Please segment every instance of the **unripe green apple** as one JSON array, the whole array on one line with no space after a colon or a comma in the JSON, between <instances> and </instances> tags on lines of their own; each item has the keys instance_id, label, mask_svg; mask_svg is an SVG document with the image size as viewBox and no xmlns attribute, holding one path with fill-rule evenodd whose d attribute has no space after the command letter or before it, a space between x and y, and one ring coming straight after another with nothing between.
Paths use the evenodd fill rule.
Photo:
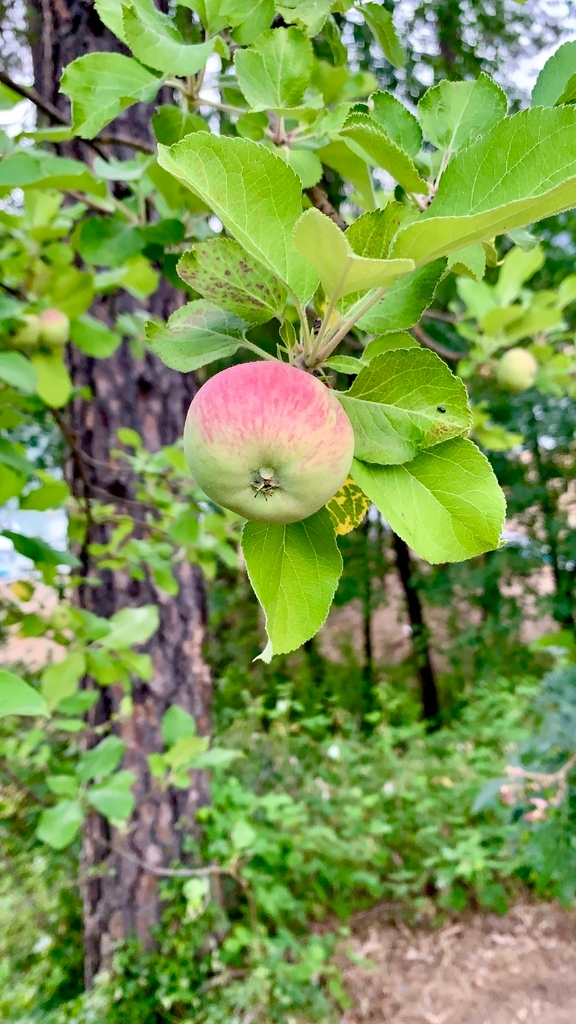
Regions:
<instances>
[{"instance_id":1,"label":"unripe green apple","mask_svg":"<svg viewBox=\"0 0 576 1024\"><path fill-rule=\"evenodd\" d=\"M538 371L538 363L532 354L525 349L516 347L506 351L499 361L497 371L497 378L500 385L511 392L521 392L530 388L534 384Z\"/></svg>"},{"instance_id":2,"label":"unripe green apple","mask_svg":"<svg viewBox=\"0 0 576 1024\"><path fill-rule=\"evenodd\" d=\"M12 346L16 348L32 349L37 347L40 340L40 334L41 330L40 319L36 314L29 314L22 317L25 322L23 326L18 329L11 339Z\"/></svg>"},{"instance_id":3,"label":"unripe green apple","mask_svg":"<svg viewBox=\"0 0 576 1024\"><path fill-rule=\"evenodd\" d=\"M354 436L350 422L334 393L307 372L276 361L259 361L232 366L213 376L200 388L189 409L184 432L184 450L188 464L198 484L215 502L255 522L290 523L304 519L316 512L332 498L348 476L354 451Z\"/></svg>"},{"instance_id":4,"label":"unripe green apple","mask_svg":"<svg viewBox=\"0 0 576 1024\"><path fill-rule=\"evenodd\" d=\"M53 612L51 618L51 624L54 629L58 631L61 631L70 627L73 621L72 611L68 606L63 605L56 608Z\"/></svg>"},{"instance_id":5,"label":"unripe green apple","mask_svg":"<svg viewBox=\"0 0 576 1024\"><path fill-rule=\"evenodd\" d=\"M70 335L70 324L69 319L66 314L56 309L46 309L40 315L40 336L41 342L50 347L54 348L63 346L69 341Z\"/></svg>"}]
</instances>

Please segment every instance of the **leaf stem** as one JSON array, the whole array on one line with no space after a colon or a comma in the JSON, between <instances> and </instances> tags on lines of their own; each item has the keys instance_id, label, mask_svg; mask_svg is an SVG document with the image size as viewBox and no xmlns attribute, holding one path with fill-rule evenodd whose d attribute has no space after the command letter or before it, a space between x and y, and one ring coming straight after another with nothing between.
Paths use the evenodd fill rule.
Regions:
<instances>
[{"instance_id":1,"label":"leaf stem","mask_svg":"<svg viewBox=\"0 0 576 1024\"><path fill-rule=\"evenodd\" d=\"M276 357L267 352L255 344L245 339L240 343L241 347L245 348L253 352L263 359L271 361L278 361Z\"/></svg>"},{"instance_id":2,"label":"leaf stem","mask_svg":"<svg viewBox=\"0 0 576 1024\"><path fill-rule=\"evenodd\" d=\"M351 307L352 315L340 321L340 325L333 336L331 337L321 350L315 353L317 364L325 360L334 350L360 318L366 313L382 298L386 290L385 286L378 289L363 302L358 302Z\"/></svg>"}]
</instances>

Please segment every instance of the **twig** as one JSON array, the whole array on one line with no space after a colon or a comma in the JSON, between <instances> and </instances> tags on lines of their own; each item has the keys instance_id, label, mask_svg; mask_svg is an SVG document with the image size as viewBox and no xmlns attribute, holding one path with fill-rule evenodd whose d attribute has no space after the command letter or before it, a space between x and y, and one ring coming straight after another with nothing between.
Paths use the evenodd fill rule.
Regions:
<instances>
[{"instance_id":1,"label":"twig","mask_svg":"<svg viewBox=\"0 0 576 1024\"><path fill-rule=\"evenodd\" d=\"M11 287L0 281L0 287L10 295L23 301L26 301L26 297L23 293L18 290Z\"/></svg>"},{"instance_id":2,"label":"twig","mask_svg":"<svg viewBox=\"0 0 576 1024\"><path fill-rule=\"evenodd\" d=\"M11 79L4 71L0 70L0 82L21 97L30 101L40 110L54 121L61 125L69 126L66 118L61 114L59 110L48 101L43 99L34 88L18 84Z\"/></svg>"},{"instance_id":3,"label":"twig","mask_svg":"<svg viewBox=\"0 0 576 1024\"><path fill-rule=\"evenodd\" d=\"M112 843L111 850L129 861L134 863L156 877L171 877L176 878L205 877L213 875L227 875L239 881L235 872L229 868L224 868L218 865L210 865L194 869L175 869L158 867L117 846Z\"/></svg>"},{"instance_id":4,"label":"twig","mask_svg":"<svg viewBox=\"0 0 576 1024\"><path fill-rule=\"evenodd\" d=\"M52 408L50 411L61 432L65 442L69 447L77 473L82 483L82 499L86 523L83 541L81 547L81 561L87 568L89 561L89 553L88 555L90 537L94 523L90 495L91 486L86 471L81 451L78 446L76 436L70 428L58 410Z\"/></svg>"},{"instance_id":5,"label":"twig","mask_svg":"<svg viewBox=\"0 0 576 1024\"><path fill-rule=\"evenodd\" d=\"M154 147L140 140L135 139L131 137L119 136L97 136L94 141L106 145L114 145L127 147L150 155L154 155L155 151Z\"/></svg>"},{"instance_id":6,"label":"twig","mask_svg":"<svg viewBox=\"0 0 576 1024\"><path fill-rule=\"evenodd\" d=\"M433 309L429 309L423 312L423 317L440 321L452 324L461 323L462 318L452 314Z\"/></svg>"},{"instance_id":7,"label":"twig","mask_svg":"<svg viewBox=\"0 0 576 1024\"><path fill-rule=\"evenodd\" d=\"M303 191L308 197L313 206L332 220L338 227L344 231L347 227L346 223L332 204L324 190L317 186L311 186Z\"/></svg>"},{"instance_id":8,"label":"twig","mask_svg":"<svg viewBox=\"0 0 576 1024\"><path fill-rule=\"evenodd\" d=\"M463 353L457 353L437 342L432 338L417 324L412 329L413 334L421 344L435 352L443 358L450 361L459 362L463 357Z\"/></svg>"}]
</instances>

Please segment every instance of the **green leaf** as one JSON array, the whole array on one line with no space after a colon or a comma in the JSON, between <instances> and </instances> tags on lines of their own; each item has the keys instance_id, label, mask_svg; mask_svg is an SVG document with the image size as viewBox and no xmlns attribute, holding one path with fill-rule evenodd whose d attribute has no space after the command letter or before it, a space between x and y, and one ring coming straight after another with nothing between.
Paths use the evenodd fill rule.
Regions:
<instances>
[{"instance_id":1,"label":"green leaf","mask_svg":"<svg viewBox=\"0 0 576 1024\"><path fill-rule=\"evenodd\" d=\"M23 101L23 97L1 82L0 87L0 110L9 110Z\"/></svg>"},{"instance_id":2,"label":"green leaf","mask_svg":"<svg viewBox=\"0 0 576 1024\"><path fill-rule=\"evenodd\" d=\"M173 16L164 14L156 8L152 0L130 0L130 4L125 4L123 8L123 28L125 40L136 58L147 66L164 73L184 77L194 75L203 68L216 46L217 36L199 44L186 44L175 25Z\"/></svg>"},{"instance_id":3,"label":"green leaf","mask_svg":"<svg viewBox=\"0 0 576 1024\"><path fill-rule=\"evenodd\" d=\"M349 147L370 163L387 171L406 191L427 194L429 185L420 175L412 160L404 150L400 148L376 121L368 115L360 112L351 112L338 134L348 143Z\"/></svg>"},{"instance_id":4,"label":"green leaf","mask_svg":"<svg viewBox=\"0 0 576 1024\"><path fill-rule=\"evenodd\" d=\"M0 379L11 386L16 388L27 394L32 394L36 391L37 379L36 372L31 362L18 352L0 351Z\"/></svg>"},{"instance_id":5,"label":"green leaf","mask_svg":"<svg viewBox=\"0 0 576 1024\"><path fill-rule=\"evenodd\" d=\"M313 55L311 42L297 27L279 28L263 33L249 49L236 49L234 60L239 85L252 111L281 110L297 107L301 104L311 76Z\"/></svg>"},{"instance_id":6,"label":"green leaf","mask_svg":"<svg viewBox=\"0 0 576 1024\"><path fill-rule=\"evenodd\" d=\"M519 247L515 247L508 252L501 263L498 280L494 288L494 293L502 306L508 306L519 298L523 285L543 267L545 259L543 250L538 246L526 252Z\"/></svg>"},{"instance_id":7,"label":"green leaf","mask_svg":"<svg viewBox=\"0 0 576 1024\"><path fill-rule=\"evenodd\" d=\"M67 404L72 392L72 384L62 353L56 351L51 355L35 353L31 356L31 362L37 377L37 394L48 407L59 408Z\"/></svg>"},{"instance_id":8,"label":"green leaf","mask_svg":"<svg viewBox=\"0 0 576 1024\"><path fill-rule=\"evenodd\" d=\"M39 716L48 716L48 709L44 698L26 682L14 674L4 669L0 669L0 718L12 715Z\"/></svg>"},{"instance_id":9,"label":"green leaf","mask_svg":"<svg viewBox=\"0 0 576 1024\"><path fill-rule=\"evenodd\" d=\"M326 359L323 365L342 373L352 375L358 374L365 364L359 359L345 355L340 355Z\"/></svg>"},{"instance_id":10,"label":"green leaf","mask_svg":"<svg viewBox=\"0 0 576 1024\"><path fill-rule=\"evenodd\" d=\"M98 319L88 314L84 314L78 318L71 321L70 329L72 342L83 352L89 356L102 359L107 358L113 354L121 343L121 335L111 330L108 326Z\"/></svg>"},{"instance_id":11,"label":"green leaf","mask_svg":"<svg viewBox=\"0 0 576 1024\"><path fill-rule=\"evenodd\" d=\"M180 308L171 316L165 327L149 321L146 325L146 335L151 348L167 366L183 372L190 372L215 360L227 358L233 355L241 345L245 332L250 325L232 313L221 309L204 300L196 300Z\"/></svg>"},{"instance_id":12,"label":"green leaf","mask_svg":"<svg viewBox=\"0 0 576 1024\"><path fill-rule=\"evenodd\" d=\"M376 205L370 172L365 160L352 151L344 141L337 140L317 150L316 154L322 163L333 169L352 184L362 205L368 210L374 210Z\"/></svg>"},{"instance_id":13,"label":"green leaf","mask_svg":"<svg viewBox=\"0 0 576 1024\"><path fill-rule=\"evenodd\" d=\"M279 147L275 147L275 152L285 160L295 171L300 179L302 188L304 189L309 188L318 183L321 179L323 175L323 170L321 162L316 153L309 149L303 147L291 146L283 146Z\"/></svg>"},{"instance_id":14,"label":"green leaf","mask_svg":"<svg viewBox=\"0 0 576 1024\"><path fill-rule=\"evenodd\" d=\"M432 563L463 560L497 547L505 518L505 500L487 458L468 439L455 438L420 454L410 462L400 466L371 466L355 460L352 469L352 477L373 502L394 530L421 557Z\"/></svg>"},{"instance_id":15,"label":"green leaf","mask_svg":"<svg viewBox=\"0 0 576 1024\"><path fill-rule=\"evenodd\" d=\"M390 245L396 233L403 222L410 214L409 208L400 203L391 200L383 209L368 212L360 216L347 228L346 237L352 248L357 255L373 259L383 259L388 256Z\"/></svg>"},{"instance_id":16,"label":"green leaf","mask_svg":"<svg viewBox=\"0 0 576 1024\"><path fill-rule=\"evenodd\" d=\"M53 807L42 811L36 832L39 838L54 849L61 850L70 844L76 837L84 819L84 812L78 800L62 800Z\"/></svg>"},{"instance_id":17,"label":"green leaf","mask_svg":"<svg viewBox=\"0 0 576 1024\"><path fill-rule=\"evenodd\" d=\"M169 747L174 745L178 739L196 736L196 724L193 716L178 705L172 705L165 713L162 718L161 725L161 731L165 744Z\"/></svg>"},{"instance_id":18,"label":"green leaf","mask_svg":"<svg viewBox=\"0 0 576 1024\"><path fill-rule=\"evenodd\" d=\"M415 270L390 287L382 299L358 321L358 325L364 330L370 333L383 333L408 329L417 323L425 310L433 300L436 288L445 270L445 260L437 260L429 265Z\"/></svg>"},{"instance_id":19,"label":"green leaf","mask_svg":"<svg viewBox=\"0 0 576 1024\"><path fill-rule=\"evenodd\" d=\"M185 736L177 739L164 756L165 764L173 770L191 769L193 763L197 757L206 751L209 741L207 737L191 736Z\"/></svg>"},{"instance_id":20,"label":"green leaf","mask_svg":"<svg viewBox=\"0 0 576 1024\"><path fill-rule=\"evenodd\" d=\"M198 770L212 770L216 768L225 768L244 755L239 751L215 747L200 753L193 758L193 767Z\"/></svg>"},{"instance_id":21,"label":"green leaf","mask_svg":"<svg viewBox=\"0 0 576 1024\"><path fill-rule=\"evenodd\" d=\"M109 735L99 742L96 746L84 752L78 761L75 771L82 782L86 782L96 778L101 778L110 775L118 766L122 760L126 746L125 742L117 736Z\"/></svg>"},{"instance_id":22,"label":"green leaf","mask_svg":"<svg viewBox=\"0 0 576 1024\"><path fill-rule=\"evenodd\" d=\"M275 11L274 0L223 0L223 10L234 29L233 36L236 42L243 46L250 45L264 32L269 28L273 20Z\"/></svg>"},{"instance_id":23,"label":"green leaf","mask_svg":"<svg viewBox=\"0 0 576 1024\"><path fill-rule=\"evenodd\" d=\"M418 116L425 134L434 145L448 154L456 153L482 135L504 118L507 110L507 99L502 89L485 74L481 73L477 80L460 82L442 81L425 92L418 105Z\"/></svg>"},{"instance_id":24,"label":"green leaf","mask_svg":"<svg viewBox=\"0 0 576 1024\"><path fill-rule=\"evenodd\" d=\"M25 450L22 445L17 445L13 442L1 437L0 438L0 463L11 468L21 475L26 479L33 475L34 471L32 465L23 453Z\"/></svg>"},{"instance_id":25,"label":"green leaf","mask_svg":"<svg viewBox=\"0 0 576 1024\"><path fill-rule=\"evenodd\" d=\"M119 39L125 42L122 20L122 14L123 10L122 5L118 0L94 0L94 6L103 24Z\"/></svg>"},{"instance_id":26,"label":"green leaf","mask_svg":"<svg viewBox=\"0 0 576 1024\"><path fill-rule=\"evenodd\" d=\"M348 392L337 394L354 428L356 458L366 462L390 465L407 462L414 458L420 448L427 448L468 431L472 424L466 389L460 380L453 375L440 357L427 349L394 349L374 357L360 372Z\"/></svg>"},{"instance_id":27,"label":"green leaf","mask_svg":"<svg viewBox=\"0 0 576 1024\"><path fill-rule=\"evenodd\" d=\"M86 672L86 660L84 654L80 652L72 652L63 660L47 667L42 674L41 687L43 696L50 712L58 707L61 702L75 693L79 682Z\"/></svg>"},{"instance_id":28,"label":"green leaf","mask_svg":"<svg viewBox=\"0 0 576 1024\"><path fill-rule=\"evenodd\" d=\"M449 270L458 275L462 275L470 277L474 280L479 281L484 278L486 270L486 254L482 245L478 244L474 244L449 255L447 265Z\"/></svg>"},{"instance_id":29,"label":"green leaf","mask_svg":"<svg viewBox=\"0 0 576 1024\"><path fill-rule=\"evenodd\" d=\"M52 305L68 316L71 320L80 316L91 306L94 296L94 282L92 274L81 271L74 267L68 267L63 273L59 273L52 284L49 295Z\"/></svg>"},{"instance_id":30,"label":"green leaf","mask_svg":"<svg viewBox=\"0 0 576 1024\"><path fill-rule=\"evenodd\" d=\"M334 529L329 513L323 509L305 520L287 525L246 523L242 536L242 545L249 577L257 597L266 614L266 627L269 640L265 650L259 657L267 663L274 654L286 653L295 649L316 633L326 619L342 569L342 561L335 539Z\"/></svg>"},{"instance_id":31,"label":"green leaf","mask_svg":"<svg viewBox=\"0 0 576 1024\"><path fill-rule=\"evenodd\" d=\"M97 785L90 787L86 795L87 800L99 813L112 822L124 820L130 816L135 806L135 799L130 790L136 780L136 775L132 772L125 771L118 774Z\"/></svg>"},{"instance_id":32,"label":"green leaf","mask_svg":"<svg viewBox=\"0 0 576 1024\"><path fill-rule=\"evenodd\" d=\"M419 348L419 344L412 335L404 331L394 332L372 340L367 344L362 355L362 362L367 363L376 356L395 349L408 349Z\"/></svg>"},{"instance_id":33,"label":"green leaf","mask_svg":"<svg viewBox=\"0 0 576 1024\"><path fill-rule=\"evenodd\" d=\"M227 5L226 0L182 0L181 5L194 10L199 16L209 36L213 35L221 31L221 29L229 26L233 24L228 17L225 12Z\"/></svg>"},{"instance_id":34,"label":"green leaf","mask_svg":"<svg viewBox=\"0 0 576 1024\"><path fill-rule=\"evenodd\" d=\"M373 119L379 124L395 143L411 157L415 157L420 151L423 139L420 125L414 115L390 92L375 92L369 99Z\"/></svg>"},{"instance_id":35,"label":"green leaf","mask_svg":"<svg viewBox=\"0 0 576 1024\"><path fill-rule=\"evenodd\" d=\"M376 3L366 3L359 8L375 37L386 59L396 68L404 67L406 60L406 56L399 41L393 22L392 15L388 10Z\"/></svg>"},{"instance_id":36,"label":"green leaf","mask_svg":"<svg viewBox=\"0 0 576 1024\"><path fill-rule=\"evenodd\" d=\"M66 67L61 78L61 89L71 100L75 133L82 138L92 139L102 128L135 102L149 102L153 100L161 84L161 79L144 68L136 61L122 54L98 52L80 57Z\"/></svg>"},{"instance_id":37,"label":"green leaf","mask_svg":"<svg viewBox=\"0 0 576 1024\"><path fill-rule=\"evenodd\" d=\"M302 303L306 303L316 289L318 277L296 250L292 240L292 230L302 211L300 179L282 159L255 142L245 139L209 136L203 133L194 133L169 149L159 146L159 164L205 201L245 249L283 281Z\"/></svg>"},{"instance_id":38,"label":"green leaf","mask_svg":"<svg viewBox=\"0 0 576 1024\"><path fill-rule=\"evenodd\" d=\"M570 41L561 45L545 64L538 76L532 93L531 102L532 106L552 106L574 102L576 98L576 41Z\"/></svg>"},{"instance_id":39,"label":"green leaf","mask_svg":"<svg viewBox=\"0 0 576 1024\"><path fill-rule=\"evenodd\" d=\"M38 538L30 537L8 530L3 530L0 534L11 540L17 552L37 563L56 566L63 565L78 567L80 564L77 558L67 552L56 550Z\"/></svg>"},{"instance_id":40,"label":"green leaf","mask_svg":"<svg viewBox=\"0 0 576 1024\"><path fill-rule=\"evenodd\" d=\"M195 131L209 132L210 128L206 121L199 115L178 107L165 105L159 107L151 120L153 130L158 143L169 146L179 141L186 135Z\"/></svg>"},{"instance_id":41,"label":"green leaf","mask_svg":"<svg viewBox=\"0 0 576 1024\"><path fill-rule=\"evenodd\" d=\"M0 505L12 498L18 496L23 489L26 483L26 478L20 474L8 468L4 468L0 476Z\"/></svg>"},{"instance_id":42,"label":"green leaf","mask_svg":"<svg viewBox=\"0 0 576 1024\"><path fill-rule=\"evenodd\" d=\"M145 236L141 229L131 225L121 218L104 218L99 216L88 218L82 221L76 233L76 244L79 253L87 264L111 267L118 267L138 254L145 245Z\"/></svg>"},{"instance_id":43,"label":"green leaf","mask_svg":"<svg viewBox=\"0 0 576 1024\"><path fill-rule=\"evenodd\" d=\"M79 788L78 780L74 776L66 775L47 776L46 784L51 792L58 796L73 798L77 796Z\"/></svg>"},{"instance_id":44,"label":"green leaf","mask_svg":"<svg viewBox=\"0 0 576 1024\"><path fill-rule=\"evenodd\" d=\"M242 820L237 820L233 826L230 835L230 839L234 848L238 850L245 850L251 847L257 838L256 830L246 821Z\"/></svg>"},{"instance_id":45,"label":"green leaf","mask_svg":"<svg viewBox=\"0 0 576 1024\"><path fill-rule=\"evenodd\" d=\"M20 509L32 509L41 511L58 508L69 495L69 489L67 484L63 481L52 479L47 479L40 486L31 491L25 496L20 499Z\"/></svg>"},{"instance_id":46,"label":"green leaf","mask_svg":"<svg viewBox=\"0 0 576 1024\"><path fill-rule=\"evenodd\" d=\"M276 4L277 11L288 22L297 22L307 33L311 37L316 36L321 30L330 13L337 5L336 0L286 0Z\"/></svg>"},{"instance_id":47,"label":"green leaf","mask_svg":"<svg viewBox=\"0 0 576 1024\"><path fill-rule=\"evenodd\" d=\"M49 188L72 189L103 197L107 194L104 182L98 182L83 162L52 155L44 152L22 151L5 158L0 163L0 189L19 187L24 189L31 188Z\"/></svg>"},{"instance_id":48,"label":"green leaf","mask_svg":"<svg viewBox=\"0 0 576 1024\"><path fill-rule=\"evenodd\" d=\"M421 264L466 246L567 210L576 205L576 108L569 106L554 108L533 108L504 119L479 140L457 154L449 164L441 178L437 194L429 209L398 232L391 254L397 257L409 257Z\"/></svg>"},{"instance_id":49,"label":"green leaf","mask_svg":"<svg viewBox=\"0 0 576 1024\"><path fill-rule=\"evenodd\" d=\"M100 646L106 649L117 651L147 642L159 628L159 609L154 605L145 605L137 608L124 608L112 615L108 621L111 631L98 640Z\"/></svg>"},{"instance_id":50,"label":"green leaf","mask_svg":"<svg viewBox=\"0 0 576 1024\"><path fill-rule=\"evenodd\" d=\"M414 266L413 262L378 259L370 259L356 255L343 231L329 218L313 207L304 212L296 224L294 231L294 241L297 249L317 269L325 294L332 298L387 285L406 275Z\"/></svg>"},{"instance_id":51,"label":"green leaf","mask_svg":"<svg viewBox=\"0 0 576 1024\"><path fill-rule=\"evenodd\" d=\"M227 311L247 324L265 323L273 317L282 317L286 300L286 291L274 275L248 253L234 239L219 237L195 244L192 250L182 255L177 266L177 271L182 280L216 306ZM239 334L245 328L238 328Z\"/></svg>"}]
</instances>

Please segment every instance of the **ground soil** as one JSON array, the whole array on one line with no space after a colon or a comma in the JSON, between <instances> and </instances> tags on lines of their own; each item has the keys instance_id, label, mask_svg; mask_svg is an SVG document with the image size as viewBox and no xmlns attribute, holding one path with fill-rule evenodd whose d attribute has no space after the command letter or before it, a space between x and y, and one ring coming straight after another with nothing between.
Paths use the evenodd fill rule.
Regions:
<instances>
[{"instance_id":1,"label":"ground soil","mask_svg":"<svg viewBox=\"0 0 576 1024\"><path fill-rule=\"evenodd\" d=\"M525 904L514 907L506 916L471 914L437 929L409 929L402 924L379 922L377 911L360 919L338 955L353 1008L342 1017L342 1024L576 1024L576 911L564 911L553 905ZM371 960L372 966L351 962L350 957Z\"/></svg>"}]
</instances>

